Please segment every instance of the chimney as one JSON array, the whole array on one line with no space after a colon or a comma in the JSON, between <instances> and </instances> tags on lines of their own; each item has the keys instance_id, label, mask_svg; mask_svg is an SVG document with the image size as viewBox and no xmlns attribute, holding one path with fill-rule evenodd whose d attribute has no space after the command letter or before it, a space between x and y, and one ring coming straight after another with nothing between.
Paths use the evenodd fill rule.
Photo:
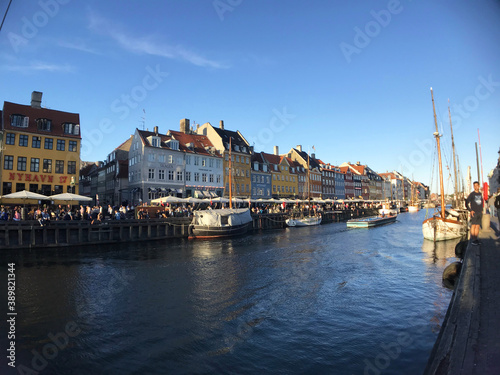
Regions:
<instances>
[{"instance_id":1,"label":"chimney","mask_svg":"<svg viewBox=\"0 0 500 375\"><path fill-rule=\"evenodd\" d=\"M224 124L223 120L220 120L220 129L224 130Z\"/></svg>"},{"instance_id":2,"label":"chimney","mask_svg":"<svg viewBox=\"0 0 500 375\"><path fill-rule=\"evenodd\" d=\"M357 161L356 164L358 166L360 166L360 161Z\"/></svg>"},{"instance_id":3,"label":"chimney","mask_svg":"<svg viewBox=\"0 0 500 375\"><path fill-rule=\"evenodd\" d=\"M44 93L41 93L43 92L33 91L31 97L31 107L40 109L41 108L42 94Z\"/></svg>"},{"instance_id":4,"label":"chimney","mask_svg":"<svg viewBox=\"0 0 500 375\"><path fill-rule=\"evenodd\" d=\"M315 153L312 153L311 156L312 159L315 159Z\"/></svg>"},{"instance_id":5,"label":"chimney","mask_svg":"<svg viewBox=\"0 0 500 375\"><path fill-rule=\"evenodd\" d=\"M180 132L187 134L189 134L190 120L188 119L181 119L180 122Z\"/></svg>"},{"instance_id":6,"label":"chimney","mask_svg":"<svg viewBox=\"0 0 500 375\"><path fill-rule=\"evenodd\" d=\"M302 146L301 145L297 145L296 147L299 152L302 152Z\"/></svg>"},{"instance_id":7,"label":"chimney","mask_svg":"<svg viewBox=\"0 0 500 375\"><path fill-rule=\"evenodd\" d=\"M198 133L200 125L198 124L196 124L196 132Z\"/></svg>"},{"instance_id":8,"label":"chimney","mask_svg":"<svg viewBox=\"0 0 500 375\"><path fill-rule=\"evenodd\" d=\"M274 155L279 155L279 147L278 146L274 146Z\"/></svg>"},{"instance_id":9,"label":"chimney","mask_svg":"<svg viewBox=\"0 0 500 375\"><path fill-rule=\"evenodd\" d=\"M154 131L155 135L158 135L158 126L154 126Z\"/></svg>"}]
</instances>

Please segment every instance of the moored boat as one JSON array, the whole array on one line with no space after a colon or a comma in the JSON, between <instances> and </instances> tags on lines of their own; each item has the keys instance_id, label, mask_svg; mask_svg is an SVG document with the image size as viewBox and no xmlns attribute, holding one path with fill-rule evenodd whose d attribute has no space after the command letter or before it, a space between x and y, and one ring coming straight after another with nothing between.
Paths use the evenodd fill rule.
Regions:
<instances>
[{"instance_id":1,"label":"moored boat","mask_svg":"<svg viewBox=\"0 0 500 375\"><path fill-rule=\"evenodd\" d=\"M409 205L408 208L408 212L412 213L414 212L418 212L420 208L419 209L419 205L415 205L417 204L413 205Z\"/></svg>"},{"instance_id":2,"label":"moored boat","mask_svg":"<svg viewBox=\"0 0 500 375\"><path fill-rule=\"evenodd\" d=\"M226 237L245 234L248 230L252 221L249 208L245 208L243 209L225 209L203 210L194 211L192 223L189 227L189 238L205 238Z\"/></svg>"},{"instance_id":3,"label":"moored boat","mask_svg":"<svg viewBox=\"0 0 500 375\"><path fill-rule=\"evenodd\" d=\"M385 216L378 216L363 218L356 219L352 219L347 221L347 227L360 228L364 228L373 227L395 222L397 218L397 215L391 215Z\"/></svg>"},{"instance_id":4,"label":"moored boat","mask_svg":"<svg viewBox=\"0 0 500 375\"><path fill-rule=\"evenodd\" d=\"M308 217L298 218L290 218L286 220L286 224L291 227L310 226L322 224L321 223L322 218L319 216L306 216Z\"/></svg>"}]
</instances>

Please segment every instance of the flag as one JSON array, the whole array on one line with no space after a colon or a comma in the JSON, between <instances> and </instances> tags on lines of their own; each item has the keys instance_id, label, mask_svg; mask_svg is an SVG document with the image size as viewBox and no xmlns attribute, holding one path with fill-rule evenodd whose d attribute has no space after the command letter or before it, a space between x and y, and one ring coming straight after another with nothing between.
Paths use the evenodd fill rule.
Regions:
<instances>
[{"instance_id":1,"label":"flag","mask_svg":"<svg viewBox=\"0 0 500 375\"><path fill-rule=\"evenodd\" d=\"M312 148L315 152L316 151L315 148L314 144L312 147Z\"/></svg>"}]
</instances>

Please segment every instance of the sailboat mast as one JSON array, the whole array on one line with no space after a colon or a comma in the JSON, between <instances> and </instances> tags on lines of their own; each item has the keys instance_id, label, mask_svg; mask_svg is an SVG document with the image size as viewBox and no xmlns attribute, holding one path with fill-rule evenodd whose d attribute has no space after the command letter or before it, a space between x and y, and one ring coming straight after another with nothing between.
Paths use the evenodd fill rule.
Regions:
<instances>
[{"instance_id":1,"label":"sailboat mast","mask_svg":"<svg viewBox=\"0 0 500 375\"><path fill-rule=\"evenodd\" d=\"M309 152L308 154L307 172L308 188L308 200L310 206L310 163Z\"/></svg>"},{"instance_id":2,"label":"sailboat mast","mask_svg":"<svg viewBox=\"0 0 500 375\"><path fill-rule=\"evenodd\" d=\"M431 89L431 95L433 107L434 122L435 122L436 131L434 134L437 144L438 155L439 169L440 182L441 204L441 216L444 220L445 216L445 207L444 186L443 177L442 164L440 144L440 139L438 127L434 100L432 87Z\"/></svg>"},{"instance_id":3,"label":"sailboat mast","mask_svg":"<svg viewBox=\"0 0 500 375\"><path fill-rule=\"evenodd\" d=\"M450 106L448 106L449 118L450 122L451 134L452 145L453 157L454 175L455 185L455 190L454 199L455 203L454 206L458 208L458 196L457 198L458 190L458 184L457 169L456 158L454 140L452 122L451 117ZM449 100L448 98L448 102L449 104Z\"/></svg>"},{"instance_id":4,"label":"sailboat mast","mask_svg":"<svg viewBox=\"0 0 500 375\"><path fill-rule=\"evenodd\" d=\"M231 143L232 138L230 138L229 147L229 207L231 210L232 206L232 141Z\"/></svg>"}]
</instances>

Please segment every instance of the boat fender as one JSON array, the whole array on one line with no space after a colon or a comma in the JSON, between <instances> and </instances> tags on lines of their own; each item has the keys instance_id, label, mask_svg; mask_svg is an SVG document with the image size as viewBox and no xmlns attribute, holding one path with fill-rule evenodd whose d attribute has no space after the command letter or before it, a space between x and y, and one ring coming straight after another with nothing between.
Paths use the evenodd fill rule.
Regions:
<instances>
[{"instance_id":1,"label":"boat fender","mask_svg":"<svg viewBox=\"0 0 500 375\"><path fill-rule=\"evenodd\" d=\"M466 251L468 243L468 241L461 241L457 243L455 247L455 254L457 258L463 259L465 256Z\"/></svg>"},{"instance_id":2,"label":"boat fender","mask_svg":"<svg viewBox=\"0 0 500 375\"><path fill-rule=\"evenodd\" d=\"M453 290L458 280L462 266L462 262L453 262L452 264L448 265L445 269L443 273L443 284L446 288L451 289Z\"/></svg>"}]
</instances>

